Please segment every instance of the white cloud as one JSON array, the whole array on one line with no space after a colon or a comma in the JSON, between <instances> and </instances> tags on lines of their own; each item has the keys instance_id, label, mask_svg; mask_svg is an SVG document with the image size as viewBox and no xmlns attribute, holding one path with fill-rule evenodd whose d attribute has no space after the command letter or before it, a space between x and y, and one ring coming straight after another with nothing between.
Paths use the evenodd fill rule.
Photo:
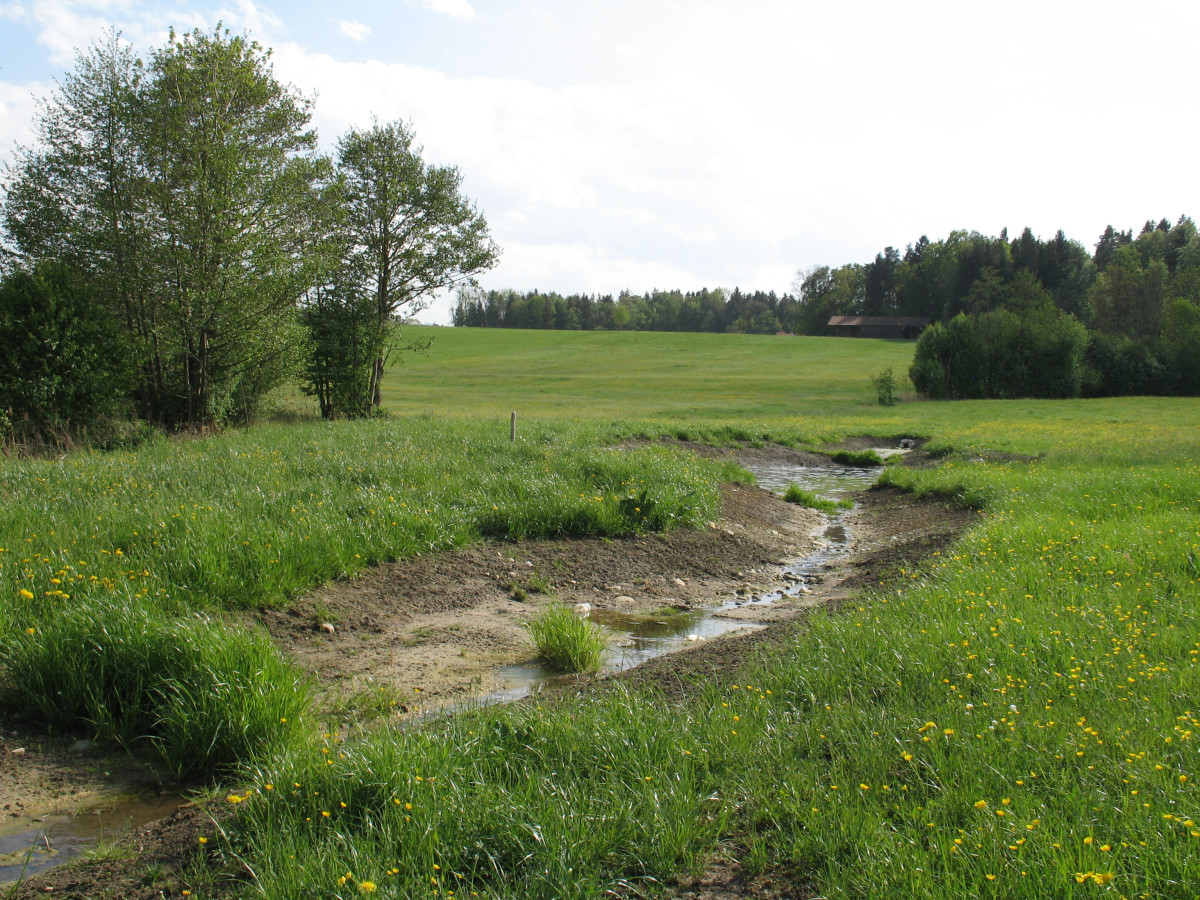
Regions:
<instances>
[{"instance_id":1,"label":"white cloud","mask_svg":"<svg viewBox=\"0 0 1200 900\"><path fill-rule=\"evenodd\" d=\"M1016 0L1007 16L934 0L919 9L892 3L801 4L788 0L687 0L599 0L590 4L490 5L487 34L469 28L469 41L442 40L457 24L417 13L415 6L463 19L477 16L467 0L410 0L372 18L376 32L401 36L389 59L338 59L323 51L342 43L336 33L320 34L308 45L280 41L299 12L279 3L285 23L255 0L212 0L227 6L216 14L200 0L174 0L170 10L146 0L23 0L0 7L0 16L31 24L60 65L114 21L141 48L161 45L165 25L210 28L217 17L273 46L278 77L318 96L315 116L327 148L351 125L410 118L429 161L460 165L466 193L476 199L506 253L487 286L616 292L623 288L726 286L786 290L797 267L869 260L880 249L961 228L1016 231L1028 224L1045 237L1061 226L1073 239L1092 242L1106 224L1136 228L1148 216L1200 215L1200 193L1184 162L1198 130L1177 104L1200 89L1188 39L1200 26L1200 6L1150 0L1134 14L1102 15L1090 3ZM29 118L15 92L32 86L0 85L0 127L6 137ZM1162 165L1138 166L1151 132ZM1145 127L1127 127L1130 108Z\"/></svg>"},{"instance_id":2,"label":"white cloud","mask_svg":"<svg viewBox=\"0 0 1200 900\"><path fill-rule=\"evenodd\" d=\"M468 0L415 0L416 6L456 18L469 19L476 18L476 12Z\"/></svg>"},{"instance_id":3,"label":"white cloud","mask_svg":"<svg viewBox=\"0 0 1200 900\"><path fill-rule=\"evenodd\" d=\"M5 142L0 147L0 156L7 158L12 144L31 145L35 136L34 119L37 108L36 98L46 96L50 91L50 85L37 82L18 84L0 81L0 134Z\"/></svg>"},{"instance_id":4,"label":"white cloud","mask_svg":"<svg viewBox=\"0 0 1200 900\"><path fill-rule=\"evenodd\" d=\"M358 21L351 20L339 19L338 22L340 32L347 37L357 42L364 42L371 32L371 27Z\"/></svg>"}]
</instances>

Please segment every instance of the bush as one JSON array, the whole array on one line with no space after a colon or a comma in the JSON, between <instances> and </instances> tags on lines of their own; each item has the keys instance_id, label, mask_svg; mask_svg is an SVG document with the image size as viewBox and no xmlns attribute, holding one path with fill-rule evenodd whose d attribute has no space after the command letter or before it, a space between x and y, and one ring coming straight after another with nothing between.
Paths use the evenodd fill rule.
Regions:
<instances>
[{"instance_id":1,"label":"bush","mask_svg":"<svg viewBox=\"0 0 1200 900\"><path fill-rule=\"evenodd\" d=\"M890 406L896 404L896 397L897 381L893 369L889 367L871 379L872 385L876 388L879 405Z\"/></svg>"},{"instance_id":2,"label":"bush","mask_svg":"<svg viewBox=\"0 0 1200 900\"><path fill-rule=\"evenodd\" d=\"M86 284L67 266L43 261L31 271L15 270L0 281L0 408L11 412L11 426L20 438L63 430L74 433L121 409L126 400L130 374L120 334L105 311L86 294Z\"/></svg>"},{"instance_id":3,"label":"bush","mask_svg":"<svg viewBox=\"0 0 1200 900\"><path fill-rule=\"evenodd\" d=\"M566 673L590 672L599 669L603 653L607 645L603 630L590 621L579 617L565 606L555 605L542 612L527 626L540 658L553 668Z\"/></svg>"},{"instance_id":4,"label":"bush","mask_svg":"<svg viewBox=\"0 0 1200 900\"><path fill-rule=\"evenodd\" d=\"M918 392L933 399L950 399L1036 397L1051 398L1079 396L1083 383L1087 331L1076 319L1049 304L1024 310L1021 315L1004 308L976 315L960 314L947 323L934 323L921 334L909 374Z\"/></svg>"}]
</instances>

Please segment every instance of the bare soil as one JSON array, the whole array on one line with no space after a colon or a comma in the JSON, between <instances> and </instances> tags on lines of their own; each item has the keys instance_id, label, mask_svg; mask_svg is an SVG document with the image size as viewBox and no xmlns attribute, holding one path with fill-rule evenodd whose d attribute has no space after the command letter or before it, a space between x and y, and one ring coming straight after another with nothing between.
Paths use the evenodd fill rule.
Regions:
<instances>
[{"instance_id":1,"label":"bare soil","mask_svg":"<svg viewBox=\"0 0 1200 900\"><path fill-rule=\"evenodd\" d=\"M724 487L722 517L701 530L624 538L485 543L450 553L418 557L382 566L301 597L288 612L266 612L255 616L284 651L316 678L328 711L345 714L403 715L491 690L497 665L528 661L534 656L524 626L541 607L555 600L633 612L675 607L704 607L778 587L782 563L810 555L821 540L825 517L754 487L731 485ZM618 677L655 684L669 696L684 697L700 680L732 679L749 658L790 636L813 607L833 607L867 587L883 585L945 547L975 518L974 511L889 490L860 493L857 507L842 518L848 533L847 551L800 599L730 612L741 620L769 626L753 633L728 635L652 661ZM139 898L178 897L185 888L208 897L221 895L223 886L188 884L185 874L203 833L212 833L213 821L201 807L189 806L126 837L121 858L64 866L23 882L12 897ZM23 816L82 803L114 780L113 759L72 754L65 744L25 733L9 737L13 725L0 720L0 809ZM733 853L712 860L703 876L677 885L674 895L691 900L808 896L808 891L784 877L745 879ZM740 459L828 464L827 457L776 447L738 451ZM607 680L593 676L572 682L571 690L602 689ZM915 452L912 464L928 464Z\"/></svg>"}]
</instances>

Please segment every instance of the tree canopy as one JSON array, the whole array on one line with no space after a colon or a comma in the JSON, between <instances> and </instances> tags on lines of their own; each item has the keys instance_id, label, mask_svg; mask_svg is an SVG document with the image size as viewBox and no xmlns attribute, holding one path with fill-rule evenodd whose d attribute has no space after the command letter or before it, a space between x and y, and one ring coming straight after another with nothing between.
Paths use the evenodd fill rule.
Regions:
<instances>
[{"instance_id":1,"label":"tree canopy","mask_svg":"<svg viewBox=\"0 0 1200 900\"><path fill-rule=\"evenodd\" d=\"M40 105L34 145L19 149L3 180L3 222L9 276L33 273L47 262L70 270L74 302L88 304L89 321L103 319L118 332L129 361L129 398L138 416L165 427L194 427L248 417L272 390L305 371L345 380L336 396L349 398L367 346L368 388L377 407L379 382L395 318L493 264L498 254L483 217L461 193L458 169L424 163L409 125L398 123L351 131L338 144L337 162L319 153L311 119L314 102L274 77L268 49L218 26L213 32L174 33L143 61L115 32L77 57L76 66ZM362 342L342 342L346 322L331 322L334 314L360 318L365 296L371 298L371 331ZM361 403L321 404L327 414L362 414Z\"/></svg>"}]
</instances>

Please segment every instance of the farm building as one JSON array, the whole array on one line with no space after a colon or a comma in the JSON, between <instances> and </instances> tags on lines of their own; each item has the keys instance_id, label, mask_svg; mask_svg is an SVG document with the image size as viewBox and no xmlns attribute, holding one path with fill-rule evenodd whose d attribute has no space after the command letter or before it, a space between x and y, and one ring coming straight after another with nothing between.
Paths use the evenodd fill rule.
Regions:
<instances>
[{"instance_id":1,"label":"farm building","mask_svg":"<svg viewBox=\"0 0 1200 900\"><path fill-rule=\"evenodd\" d=\"M859 316L834 316L827 323L835 336L899 339L915 339L930 323L931 319L920 317L881 317Z\"/></svg>"}]
</instances>

